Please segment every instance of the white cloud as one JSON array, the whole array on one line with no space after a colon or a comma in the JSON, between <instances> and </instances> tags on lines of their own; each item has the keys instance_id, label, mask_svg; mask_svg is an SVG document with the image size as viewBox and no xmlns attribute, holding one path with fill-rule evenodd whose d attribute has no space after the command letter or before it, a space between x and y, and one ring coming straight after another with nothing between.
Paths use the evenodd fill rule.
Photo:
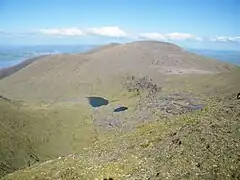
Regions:
<instances>
[{"instance_id":1,"label":"white cloud","mask_svg":"<svg viewBox=\"0 0 240 180\"><path fill-rule=\"evenodd\" d=\"M158 33L143 33L139 35L139 38L142 39L156 40L160 40L165 41L166 39L165 35Z\"/></svg>"},{"instance_id":2,"label":"white cloud","mask_svg":"<svg viewBox=\"0 0 240 180\"><path fill-rule=\"evenodd\" d=\"M220 36L216 37L210 38L210 41L215 42L240 42L240 37L229 37L223 36Z\"/></svg>"},{"instance_id":3,"label":"white cloud","mask_svg":"<svg viewBox=\"0 0 240 180\"><path fill-rule=\"evenodd\" d=\"M82 30L78 29L80 28L73 27L71 28L67 28L51 29L41 29L39 32L42 34L49 35L64 36L81 36L85 35Z\"/></svg>"},{"instance_id":4,"label":"white cloud","mask_svg":"<svg viewBox=\"0 0 240 180\"><path fill-rule=\"evenodd\" d=\"M200 40L202 39L194 35L186 33L182 33L174 32L176 33L172 33L166 34L167 39L172 40Z\"/></svg>"},{"instance_id":5,"label":"white cloud","mask_svg":"<svg viewBox=\"0 0 240 180\"><path fill-rule=\"evenodd\" d=\"M174 33L163 34L159 33L143 33L139 35L139 38L142 39L159 40L165 41L170 40L193 40L202 41L202 38L198 37L197 36L186 33L180 33L176 32Z\"/></svg>"},{"instance_id":6,"label":"white cloud","mask_svg":"<svg viewBox=\"0 0 240 180\"><path fill-rule=\"evenodd\" d=\"M128 34L117 26L107 26L105 27L95 28L91 28L87 29L86 33L88 34L100 36L113 37L126 37L127 35Z\"/></svg>"},{"instance_id":7,"label":"white cloud","mask_svg":"<svg viewBox=\"0 0 240 180\"><path fill-rule=\"evenodd\" d=\"M236 42L240 42L240 36L226 36L204 37L199 37L192 34L186 33L175 32L171 33L167 33L163 34L163 33L154 32L135 34L128 34L128 33L117 26L104 26L102 27L90 28L83 30L79 28L75 27L65 28L45 28L36 30L20 32L10 32L3 30L5 29L0 29L0 35L3 36L16 36L23 37L34 36L39 34L54 36L58 37L71 36L73 37L89 35L90 36L94 36L115 37L119 38L124 37L134 40L141 39L149 40L170 41L182 41L186 40L203 41L219 42L226 43Z\"/></svg>"},{"instance_id":8,"label":"white cloud","mask_svg":"<svg viewBox=\"0 0 240 180\"><path fill-rule=\"evenodd\" d=\"M92 35L102 36L111 37L126 37L127 35L125 31L116 26L105 26L107 27L94 28L90 28L83 31L80 29L75 27L71 28L59 28L41 29L36 32L40 32L42 34L46 35L63 36L75 36Z\"/></svg>"}]
</instances>

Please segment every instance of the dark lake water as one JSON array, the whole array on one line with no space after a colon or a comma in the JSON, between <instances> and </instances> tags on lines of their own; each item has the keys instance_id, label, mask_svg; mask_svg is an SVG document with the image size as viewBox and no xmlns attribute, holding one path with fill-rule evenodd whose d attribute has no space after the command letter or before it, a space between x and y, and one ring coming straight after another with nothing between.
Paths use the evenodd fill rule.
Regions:
<instances>
[{"instance_id":1,"label":"dark lake water","mask_svg":"<svg viewBox=\"0 0 240 180\"><path fill-rule=\"evenodd\" d=\"M119 107L115 109L114 108L114 112L120 112L125 111L129 108L128 107L122 106L120 107Z\"/></svg>"},{"instance_id":2,"label":"dark lake water","mask_svg":"<svg viewBox=\"0 0 240 180\"><path fill-rule=\"evenodd\" d=\"M87 97L88 100L90 105L93 107L99 107L104 106L109 104L109 101L106 99L102 97L96 97L92 96L94 97Z\"/></svg>"}]
</instances>

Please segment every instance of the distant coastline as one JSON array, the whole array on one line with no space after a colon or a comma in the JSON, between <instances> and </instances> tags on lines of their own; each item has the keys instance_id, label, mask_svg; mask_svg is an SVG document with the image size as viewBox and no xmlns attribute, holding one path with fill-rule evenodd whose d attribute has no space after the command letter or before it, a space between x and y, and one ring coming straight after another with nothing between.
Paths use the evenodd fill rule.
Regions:
<instances>
[{"instance_id":1,"label":"distant coastline","mask_svg":"<svg viewBox=\"0 0 240 180\"><path fill-rule=\"evenodd\" d=\"M8 67L7 67L0 69L0 80L9 76L17 72L26 67L32 63L40 59L51 55L40 55L35 57L34 57L26 59L26 60L21 62L18 64Z\"/></svg>"},{"instance_id":2,"label":"distant coastline","mask_svg":"<svg viewBox=\"0 0 240 180\"><path fill-rule=\"evenodd\" d=\"M15 48L4 48L0 49L0 54L8 54L15 53L17 56L18 54L19 53L24 55L29 53L30 57L25 57L25 60L21 61L16 59L16 63L9 63L9 65L4 66L0 67L0 80L9 76L19 71L37 60L41 59L41 58L55 54L64 54L68 53L72 54L77 53L85 53L87 54L92 53L99 50L99 46L95 45L86 45L70 46L66 45L68 46L36 46L25 48L27 47L19 47L19 49ZM235 65L240 66L240 52L238 51L226 51L202 49L189 49L187 48L188 51L204 56L208 58L213 58L215 59L223 62L227 62ZM100 48L100 49L118 45L120 44L118 44L112 43L114 44L109 44ZM10 60L10 57L6 59L8 62L8 59ZM31 52L33 56L31 58ZM3 56L3 61L5 58ZM48 52L50 53L45 53Z\"/></svg>"},{"instance_id":3,"label":"distant coastline","mask_svg":"<svg viewBox=\"0 0 240 180\"><path fill-rule=\"evenodd\" d=\"M202 49L187 49L188 51L204 56L208 58L212 58L217 60L230 63L236 65L240 66L240 51L228 50L218 50Z\"/></svg>"},{"instance_id":4,"label":"distant coastline","mask_svg":"<svg viewBox=\"0 0 240 180\"><path fill-rule=\"evenodd\" d=\"M4 68L10 67L18 64L30 58L37 57L44 55L59 54L69 54L81 53L86 52L96 47L96 45L41 45L25 46L21 45L17 46L1 46L0 44L0 70Z\"/></svg>"}]
</instances>

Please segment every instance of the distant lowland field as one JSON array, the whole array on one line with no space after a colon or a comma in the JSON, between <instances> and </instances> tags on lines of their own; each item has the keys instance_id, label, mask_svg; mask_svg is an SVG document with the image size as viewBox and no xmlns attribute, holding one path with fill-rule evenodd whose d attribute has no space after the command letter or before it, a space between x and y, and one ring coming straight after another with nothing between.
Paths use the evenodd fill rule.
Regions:
<instances>
[{"instance_id":1,"label":"distant lowland field","mask_svg":"<svg viewBox=\"0 0 240 180\"><path fill-rule=\"evenodd\" d=\"M43 55L55 54L68 53L81 53L92 49L98 46L96 45L41 45L39 46L0 46L0 69L16 65L27 59ZM240 51L230 51L218 50L198 49L186 49L189 51L209 58L213 58L222 61L228 62L232 64L239 65L240 65Z\"/></svg>"}]
</instances>

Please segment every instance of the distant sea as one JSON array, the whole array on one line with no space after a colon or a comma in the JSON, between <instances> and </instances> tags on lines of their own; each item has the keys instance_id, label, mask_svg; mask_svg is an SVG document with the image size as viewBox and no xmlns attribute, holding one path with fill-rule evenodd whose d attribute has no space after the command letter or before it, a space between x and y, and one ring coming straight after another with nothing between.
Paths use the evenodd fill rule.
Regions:
<instances>
[{"instance_id":1,"label":"distant sea","mask_svg":"<svg viewBox=\"0 0 240 180\"><path fill-rule=\"evenodd\" d=\"M187 49L190 51L197 54L207 57L222 61L230 63L235 65L239 65L240 67L240 51L221 50L216 50L200 49Z\"/></svg>"},{"instance_id":2,"label":"distant sea","mask_svg":"<svg viewBox=\"0 0 240 180\"><path fill-rule=\"evenodd\" d=\"M52 54L71 53L81 53L89 50L97 46L93 45L50 45L52 46L46 45L42 45L40 46L0 46L0 69L12 66L17 64L25 60L30 58L35 57L42 55Z\"/></svg>"},{"instance_id":3,"label":"distant sea","mask_svg":"<svg viewBox=\"0 0 240 180\"><path fill-rule=\"evenodd\" d=\"M97 46L95 45L46 45L43 45L39 46L0 46L0 69L12 66L17 64L29 58L38 56L42 55L51 54L72 53L81 53L89 50ZM223 51L213 50L193 49L187 49L187 50L204 56L207 57L213 58L221 61L225 61L236 65L240 65L240 51Z\"/></svg>"}]
</instances>

